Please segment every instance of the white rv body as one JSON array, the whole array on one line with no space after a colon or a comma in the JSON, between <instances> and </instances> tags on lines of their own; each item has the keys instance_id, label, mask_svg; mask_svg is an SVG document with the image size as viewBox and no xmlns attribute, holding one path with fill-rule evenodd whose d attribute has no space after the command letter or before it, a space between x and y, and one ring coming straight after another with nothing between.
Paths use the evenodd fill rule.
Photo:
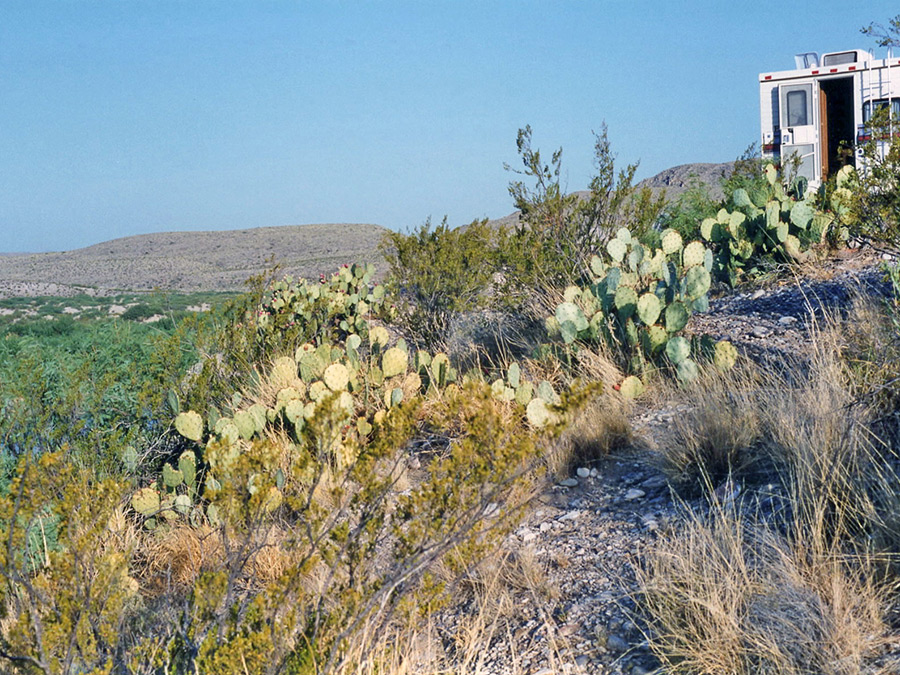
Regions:
<instances>
[{"instance_id":1,"label":"white rv body","mask_svg":"<svg viewBox=\"0 0 900 675\"><path fill-rule=\"evenodd\" d=\"M814 188L846 164L851 164L864 171L860 144L867 139L865 125L873 110L890 105L893 116L900 116L900 60L891 56L882 60L875 59L872 53L864 50L850 50L824 54L821 58L814 52L796 55L795 70L759 74L762 156L778 160L795 155L800 159L799 174L806 177ZM881 146L886 147L886 141L879 141Z\"/></svg>"}]
</instances>

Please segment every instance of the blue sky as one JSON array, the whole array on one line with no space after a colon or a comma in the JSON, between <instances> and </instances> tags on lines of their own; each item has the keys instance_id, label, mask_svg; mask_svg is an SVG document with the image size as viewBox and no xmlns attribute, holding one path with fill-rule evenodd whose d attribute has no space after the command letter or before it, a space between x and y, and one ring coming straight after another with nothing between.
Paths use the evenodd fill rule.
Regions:
<instances>
[{"instance_id":1,"label":"blue sky","mask_svg":"<svg viewBox=\"0 0 900 675\"><path fill-rule=\"evenodd\" d=\"M527 123L534 127L534 144L548 153L561 145L567 188L584 189L591 175L593 135L605 120L619 163L640 161L639 178L681 163L731 161L759 136L758 72L791 68L793 53L875 46L858 28L898 14L896 2L824 0L815 3L756 1L651 2L642 0L546 1L309 1L113 0L1 0L0 5L0 251L68 250L118 237L157 231L230 229L287 224L365 222L403 230L446 215L453 226L513 211L504 163L517 164L515 133Z\"/></svg>"}]
</instances>

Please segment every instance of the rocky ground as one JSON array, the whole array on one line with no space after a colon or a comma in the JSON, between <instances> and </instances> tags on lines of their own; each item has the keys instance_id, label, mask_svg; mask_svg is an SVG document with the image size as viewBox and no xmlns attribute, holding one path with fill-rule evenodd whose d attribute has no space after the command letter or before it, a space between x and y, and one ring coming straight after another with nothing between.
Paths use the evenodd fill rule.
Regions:
<instances>
[{"instance_id":1,"label":"rocky ground","mask_svg":"<svg viewBox=\"0 0 900 675\"><path fill-rule=\"evenodd\" d=\"M654 449L667 441L675 408L636 408L631 419L635 442L631 448L578 468L576 474L546 489L517 530L507 538L508 551L542 575L542 589L522 588L517 592L515 606L482 661L483 672L541 675L565 673L641 674L653 672L659 665L648 648L631 598L636 590L633 570L660 533L677 523L687 509L695 511L712 508L703 498L684 502L671 490L655 459ZM761 289L728 293L712 301L710 313L692 319L691 331L729 338L750 358L782 358L800 352L817 317L845 306L855 292L884 294L889 287L878 270L878 256L857 253L843 260L832 260L819 267L815 278L807 277ZM778 488L769 485L742 495L742 504L754 508L776 508ZM443 628L447 636L458 628L458 615Z\"/></svg>"}]
</instances>

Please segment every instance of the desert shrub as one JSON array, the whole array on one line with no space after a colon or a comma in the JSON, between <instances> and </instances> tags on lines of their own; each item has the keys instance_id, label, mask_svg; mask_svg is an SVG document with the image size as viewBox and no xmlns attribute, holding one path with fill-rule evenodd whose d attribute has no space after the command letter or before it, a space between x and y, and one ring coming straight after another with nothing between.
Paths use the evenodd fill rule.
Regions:
<instances>
[{"instance_id":1,"label":"desert shrub","mask_svg":"<svg viewBox=\"0 0 900 675\"><path fill-rule=\"evenodd\" d=\"M844 202L850 212L847 224L852 235L865 240L877 247L886 247L893 251L900 249L900 135L897 131L900 127L900 120L886 107L875 111L866 126L867 139L861 146L866 168L854 176L847 186L852 194Z\"/></svg>"},{"instance_id":2,"label":"desert shrub","mask_svg":"<svg viewBox=\"0 0 900 675\"><path fill-rule=\"evenodd\" d=\"M666 205L658 220L657 228L660 232L669 229L676 231L683 239L689 241L700 237L699 224L705 218L714 216L720 207L720 203L711 196L709 186L692 175L687 190L678 196L676 200ZM644 243L658 248L661 242L653 241L648 238Z\"/></svg>"},{"instance_id":3,"label":"desert shrub","mask_svg":"<svg viewBox=\"0 0 900 675\"><path fill-rule=\"evenodd\" d=\"M451 229L445 221L434 228L429 220L409 234L386 232L380 248L390 267L387 285L393 302L397 307L396 322L414 342L433 350L447 338L453 317L498 301L487 294L495 273L501 271L497 238L505 235L488 227L485 221L476 221L464 228Z\"/></svg>"},{"instance_id":4,"label":"desert shrub","mask_svg":"<svg viewBox=\"0 0 900 675\"><path fill-rule=\"evenodd\" d=\"M522 180L511 182L509 190L520 213L519 223L509 238L505 259L505 273L508 277L507 293L531 294L535 288L561 288L578 281L588 273L590 261L619 227L627 227L639 238L649 232L663 208L664 196L654 199L649 189L637 190L632 182L638 165L633 163L617 173L605 124L600 133L596 134L594 150L595 174L589 183L587 195L565 194L561 185L562 149L553 152L549 163L544 163L539 150L532 147L532 131L529 125L518 131L517 146L523 168L516 171L534 183L531 188Z\"/></svg>"}]
</instances>

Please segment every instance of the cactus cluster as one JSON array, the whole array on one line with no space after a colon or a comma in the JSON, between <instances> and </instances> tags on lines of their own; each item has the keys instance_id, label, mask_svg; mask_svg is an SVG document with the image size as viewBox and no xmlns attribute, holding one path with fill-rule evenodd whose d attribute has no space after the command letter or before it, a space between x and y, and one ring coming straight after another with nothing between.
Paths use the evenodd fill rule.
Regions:
<instances>
[{"instance_id":1,"label":"cactus cluster","mask_svg":"<svg viewBox=\"0 0 900 675\"><path fill-rule=\"evenodd\" d=\"M805 190L805 181L797 178L787 190L776 167L770 163L766 168L766 184L749 189L739 188L732 195L733 210L721 209L715 217L704 219L700 226L701 236L714 248L713 276L733 286L746 274L756 274L760 265L767 262L801 262L808 258L810 245L823 241L834 220L833 216L818 209L815 194ZM839 182L845 182L848 176L844 173ZM839 205L843 191L834 202Z\"/></svg>"},{"instance_id":2,"label":"cactus cluster","mask_svg":"<svg viewBox=\"0 0 900 675\"><path fill-rule=\"evenodd\" d=\"M382 285L373 285L374 266L370 264L355 264L351 266L344 266L328 278L323 275L318 283L301 279L297 280L287 277L270 285L257 313L257 327L262 335L292 328L298 329L304 339L313 340L321 336L327 340L341 339L353 334L365 337L368 331L370 318L382 316L385 309L385 291Z\"/></svg>"},{"instance_id":3,"label":"cactus cluster","mask_svg":"<svg viewBox=\"0 0 900 675\"><path fill-rule=\"evenodd\" d=\"M144 525L149 529L155 529L160 521L171 522L181 517L188 517L193 523L203 518L203 512L199 502L198 465L195 453L191 450L185 450L178 458L174 465L167 461L163 466L160 478L149 485L138 490L132 495L131 506L143 519ZM180 413L176 419L179 432L194 434L195 413Z\"/></svg>"},{"instance_id":4,"label":"cactus cluster","mask_svg":"<svg viewBox=\"0 0 900 675\"><path fill-rule=\"evenodd\" d=\"M707 310L713 260L712 252L700 241L684 243L678 232L670 229L660 233L661 249L652 249L641 244L623 227L607 245L608 261L596 255L591 262L592 279L586 287L569 287L565 293L565 300L547 322L551 333L558 333L566 344L604 340L618 347L624 346L629 357L628 370L638 376L648 362L659 362L667 357L687 379L697 366L690 358L690 348L684 357L681 341L690 345L683 337L679 337L693 312ZM641 391L642 385L630 379L625 389L627 394Z\"/></svg>"},{"instance_id":5,"label":"cactus cluster","mask_svg":"<svg viewBox=\"0 0 900 675\"><path fill-rule=\"evenodd\" d=\"M217 519L215 500L210 498L231 474L241 456L264 446L273 436L293 447L295 456L307 456L336 476L354 462L355 454L364 449L377 426L383 424L393 409L418 397L436 397L462 380L446 353L410 349L404 340L394 338L382 324L354 324L356 332L345 332L332 341L323 333L295 348L293 354L277 358L260 374L252 397L235 393L226 411L211 407L205 414L189 410L177 413L173 427L181 437L195 444L174 463L166 463L156 481L134 493L131 505L149 527L181 516L202 517L201 501L206 505L205 518L214 523ZM498 403L519 407L522 419L539 428L555 422L560 399L549 382L528 383L518 364L513 363L492 387ZM250 493L255 485L267 485L266 509L275 509L281 502L284 477L290 473L280 457L268 456L249 477L246 488ZM360 286L367 284L367 273L359 276L360 267L346 268L333 277L347 283L357 280ZM296 308L281 304L276 313L294 313ZM198 499L197 483L204 485L203 500Z\"/></svg>"}]
</instances>

